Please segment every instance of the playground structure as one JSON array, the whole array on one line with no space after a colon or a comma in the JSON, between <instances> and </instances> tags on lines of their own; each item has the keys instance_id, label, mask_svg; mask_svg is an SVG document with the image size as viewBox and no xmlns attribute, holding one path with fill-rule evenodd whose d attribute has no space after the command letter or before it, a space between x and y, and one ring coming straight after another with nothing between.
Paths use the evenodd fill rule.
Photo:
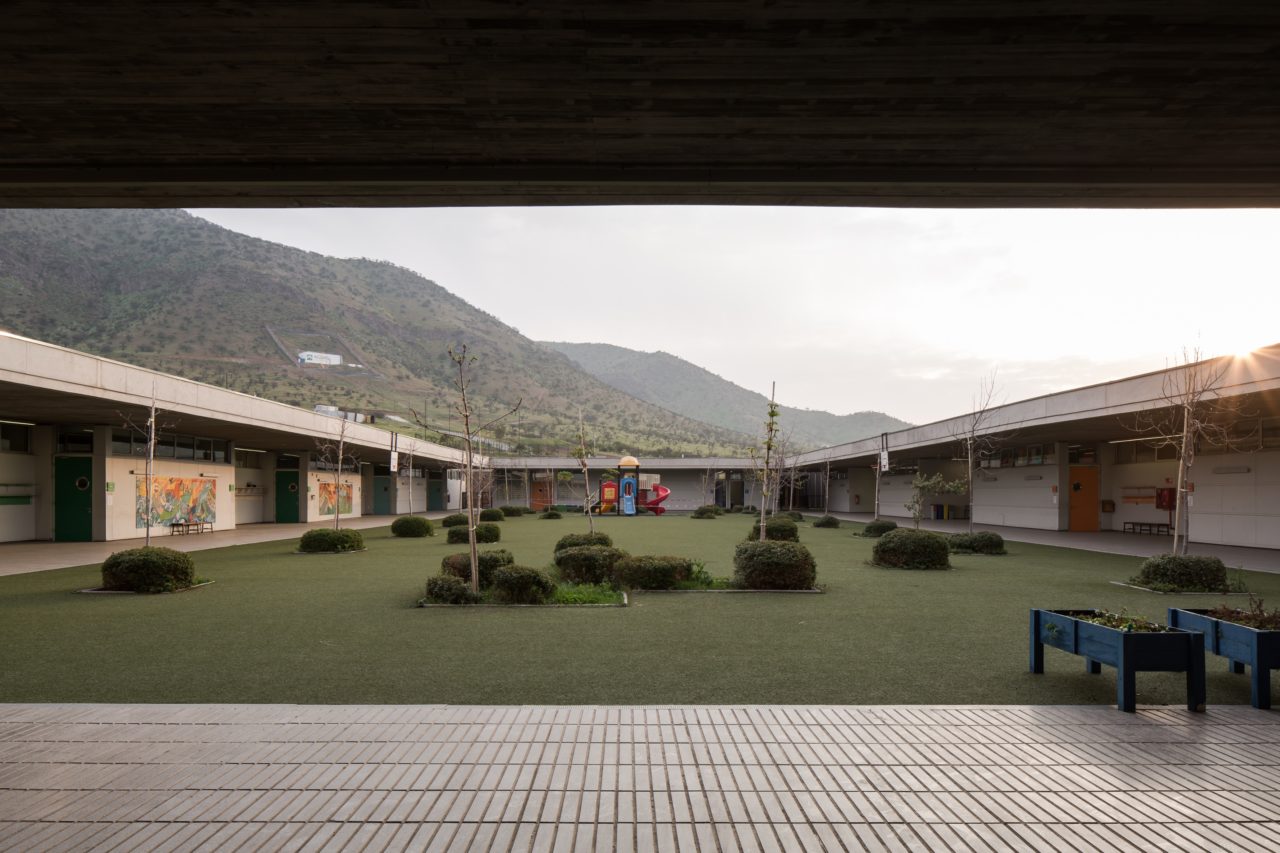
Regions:
<instances>
[{"instance_id":1,"label":"playground structure","mask_svg":"<svg viewBox=\"0 0 1280 853\"><path fill-rule=\"evenodd\" d=\"M670 495L672 491L660 484L660 476L655 474L641 474L639 461L636 457L628 455L623 457L618 464L619 477L617 482L610 480L602 481L600 488L600 501L594 509L597 514L612 514L635 516L642 509L660 516L667 510L661 505Z\"/></svg>"}]
</instances>

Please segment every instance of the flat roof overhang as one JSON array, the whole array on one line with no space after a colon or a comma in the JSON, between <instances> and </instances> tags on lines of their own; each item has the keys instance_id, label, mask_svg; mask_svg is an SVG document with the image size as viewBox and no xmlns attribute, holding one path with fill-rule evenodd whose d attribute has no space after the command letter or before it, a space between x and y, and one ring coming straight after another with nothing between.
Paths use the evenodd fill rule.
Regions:
<instances>
[{"instance_id":1,"label":"flat roof overhang","mask_svg":"<svg viewBox=\"0 0 1280 853\"><path fill-rule=\"evenodd\" d=\"M0 205L19 207L431 206L684 203L986 207L1035 206L1211 207L1280 205L1280 5L1261 2L1209 4L1195 0L921 2L899 3L804 0L764 4L674 2L518 4L480 2L324 4L295 0L232 7L185 0L162 4L14 1L0 35L0 79L4 133L0 143Z\"/></svg>"},{"instance_id":2,"label":"flat roof overhang","mask_svg":"<svg viewBox=\"0 0 1280 853\"><path fill-rule=\"evenodd\" d=\"M162 373L0 331L0 419L38 424L125 427L127 421L145 425L153 393L164 432L230 440L243 447L291 452L315 450L317 440L336 440L342 420L293 406ZM455 467L463 462L461 451L362 424L348 423L346 440L359 449L363 461L381 464L389 460L393 439L401 452L415 451L415 461L432 468Z\"/></svg>"}]
</instances>

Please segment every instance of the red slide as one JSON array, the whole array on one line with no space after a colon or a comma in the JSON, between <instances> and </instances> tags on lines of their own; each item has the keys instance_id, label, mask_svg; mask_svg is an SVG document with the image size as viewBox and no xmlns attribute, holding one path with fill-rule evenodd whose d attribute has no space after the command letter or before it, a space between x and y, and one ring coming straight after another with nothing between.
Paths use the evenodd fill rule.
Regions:
<instances>
[{"instance_id":1,"label":"red slide","mask_svg":"<svg viewBox=\"0 0 1280 853\"><path fill-rule=\"evenodd\" d=\"M668 498L672 490L668 488L656 483L650 491L652 497L644 504L647 509L656 515L660 515L666 512L665 507L659 505Z\"/></svg>"}]
</instances>

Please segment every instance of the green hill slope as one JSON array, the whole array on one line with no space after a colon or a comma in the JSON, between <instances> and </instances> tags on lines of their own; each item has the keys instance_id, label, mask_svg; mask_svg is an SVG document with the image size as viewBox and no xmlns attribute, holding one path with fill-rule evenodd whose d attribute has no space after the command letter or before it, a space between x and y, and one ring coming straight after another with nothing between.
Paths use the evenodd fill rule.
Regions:
<instances>
[{"instance_id":1,"label":"green hill slope","mask_svg":"<svg viewBox=\"0 0 1280 853\"><path fill-rule=\"evenodd\" d=\"M746 433L757 432L767 410L767 398L724 379L694 364L664 352L645 353L608 344L544 342L545 346L566 355L593 376L630 395L692 418ZM829 446L907 427L908 423L880 412L866 411L842 416L822 411L781 407L781 425L798 444L808 447Z\"/></svg>"},{"instance_id":2,"label":"green hill slope","mask_svg":"<svg viewBox=\"0 0 1280 853\"><path fill-rule=\"evenodd\" d=\"M363 259L337 259L238 234L181 211L0 211L0 326L10 331L310 408L319 403L408 414L409 407L424 411L433 424L456 429L449 346L466 343L477 359L472 375L482 417L524 398L522 413L502 426L500 437L522 450L553 452L572 446L581 409L598 452L627 451L649 455L704 451L739 452L746 436L698 422L636 399L585 373L564 356L541 346L422 276L388 263ZM300 368L295 361L298 348L340 352L363 368Z\"/></svg>"}]
</instances>

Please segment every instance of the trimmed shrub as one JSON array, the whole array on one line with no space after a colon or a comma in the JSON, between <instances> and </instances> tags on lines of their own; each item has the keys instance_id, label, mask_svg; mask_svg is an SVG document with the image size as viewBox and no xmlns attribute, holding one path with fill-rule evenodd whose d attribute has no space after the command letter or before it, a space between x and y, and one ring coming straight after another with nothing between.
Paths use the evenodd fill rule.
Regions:
<instances>
[{"instance_id":1,"label":"trimmed shrub","mask_svg":"<svg viewBox=\"0 0 1280 853\"><path fill-rule=\"evenodd\" d=\"M478 520L484 522L499 522L504 520L506 516L501 509L491 508L481 510L478 515Z\"/></svg>"},{"instance_id":2,"label":"trimmed shrub","mask_svg":"<svg viewBox=\"0 0 1280 853\"><path fill-rule=\"evenodd\" d=\"M885 520L877 520L866 524L861 534L862 536L872 538L878 538L891 531L897 529L897 522Z\"/></svg>"},{"instance_id":3,"label":"trimmed shrub","mask_svg":"<svg viewBox=\"0 0 1280 853\"><path fill-rule=\"evenodd\" d=\"M101 566L102 588L110 590L127 590L142 593L154 593L169 592L194 585L194 562L189 554L164 547L152 546L124 550L111 554Z\"/></svg>"},{"instance_id":4,"label":"trimmed shrub","mask_svg":"<svg viewBox=\"0 0 1280 853\"><path fill-rule=\"evenodd\" d=\"M945 537L927 531L903 528L890 531L882 536L873 548L872 562L883 567L910 569L945 569L950 567L948 542Z\"/></svg>"},{"instance_id":5,"label":"trimmed shrub","mask_svg":"<svg viewBox=\"0 0 1280 853\"><path fill-rule=\"evenodd\" d=\"M1006 553L1003 538L997 533L986 531L982 531L971 534L964 533L952 535L948 540L948 544L952 553L963 554L973 554L1002 555Z\"/></svg>"},{"instance_id":6,"label":"trimmed shrub","mask_svg":"<svg viewBox=\"0 0 1280 853\"><path fill-rule=\"evenodd\" d=\"M514 564L514 556L507 549L495 549L486 551L479 551L477 555L481 588L487 588L492 585L494 572L500 567ZM447 555L442 559L441 568L443 574L455 577L469 583L471 578L470 565L470 551Z\"/></svg>"},{"instance_id":7,"label":"trimmed shrub","mask_svg":"<svg viewBox=\"0 0 1280 853\"><path fill-rule=\"evenodd\" d=\"M301 538L299 544L299 550L306 553L331 553L356 551L364 548L363 538L359 531L346 529L318 528L306 532Z\"/></svg>"},{"instance_id":8,"label":"trimmed shrub","mask_svg":"<svg viewBox=\"0 0 1280 853\"><path fill-rule=\"evenodd\" d=\"M538 604L545 603L555 590L556 584L546 572L525 566L511 565L501 567L495 571L493 585L495 597L510 604Z\"/></svg>"},{"instance_id":9,"label":"trimmed shrub","mask_svg":"<svg viewBox=\"0 0 1280 853\"><path fill-rule=\"evenodd\" d=\"M393 521L391 528L392 535L399 537L417 538L434 536L434 529L430 520L419 516L402 516Z\"/></svg>"},{"instance_id":10,"label":"trimmed shrub","mask_svg":"<svg viewBox=\"0 0 1280 853\"><path fill-rule=\"evenodd\" d=\"M742 505L732 505L728 510L729 513L735 513L733 514L741 513L745 510Z\"/></svg>"},{"instance_id":11,"label":"trimmed shrub","mask_svg":"<svg viewBox=\"0 0 1280 853\"><path fill-rule=\"evenodd\" d=\"M695 519L702 519L715 518L719 516L718 508L710 505L699 506L690 516Z\"/></svg>"},{"instance_id":12,"label":"trimmed shrub","mask_svg":"<svg viewBox=\"0 0 1280 853\"><path fill-rule=\"evenodd\" d=\"M441 526L445 528L450 528L460 526L465 526L468 522L467 515L462 513L456 513L447 516L440 520Z\"/></svg>"},{"instance_id":13,"label":"trimmed shrub","mask_svg":"<svg viewBox=\"0 0 1280 853\"><path fill-rule=\"evenodd\" d=\"M1131 579L1131 583L1164 592L1228 592L1226 568L1221 559L1212 556L1190 555L1181 556L1169 555L1158 555L1144 561L1137 576Z\"/></svg>"},{"instance_id":14,"label":"trimmed shrub","mask_svg":"<svg viewBox=\"0 0 1280 853\"><path fill-rule=\"evenodd\" d=\"M840 520L834 516L828 515L824 515L812 523L815 528L839 528L840 524Z\"/></svg>"},{"instance_id":15,"label":"trimmed shrub","mask_svg":"<svg viewBox=\"0 0 1280 853\"><path fill-rule=\"evenodd\" d=\"M739 544L735 549L734 562L734 586L746 589L813 589L816 578L816 564L810 551L798 542L782 541L748 541Z\"/></svg>"},{"instance_id":16,"label":"trimmed shrub","mask_svg":"<svg viewBox=\"0 0 1280 853\"><path fill-rule=\"evenodd\" d=\"M567 548L591 545L598 545L610 547L614 544L610 536L602 532L581 534L566 534L556 543L554 551L558 552Z\"/></svg>"},{"instance_id":17,"label":"trimmed shrub","mask_svg":"<svg viewBox=\"0 0 1280 853\"><path fill-rule=\"evenodd\" d=\"M799 542L799 535L797 523L789 518L775 516L766 519L765 530L767 540ZM752 527L748 535L749 539L759 540L759 522L757 521Z\"/></svg>"},{"instance_id":18,"label":"trimmed shrub","mask_svg":"<svg viewBox=\"0 0 1280 853\"><path fill-rule=\"evenodd\" d=\"M804 518L803 514L798 511L790 510L776 510L772 513L773 517L782 518L787 518L798 523L803 522Z\"/></svg>"},{"instance_id":19,"label":"trimmed shrub","mask_svg":"<svg viewBox=\"0 0 1280 853\"><path fill-rule=\"evenodd\" d=\"M547 510L540 514L540 519L550 520L554 520L563 518L563 514L556 510Z\"/></svg>"},{"instance_id":20,"label":"trimmed shrub","mask_svg":"<svg viewBox=\"0 0 1280 853\"><path fill-rule=\"evenodd\" d=\"M452 575L440 575L428 579L426 586L426 601L431 603L456 605L475 604L481 600L481 596L471 590L467 581Z\"/></svg>"},{"instance_id":21,"label":"trimmed shrub","mask_svg":"<svg viewBox=\"0 0 1280 853\"><path fill-rule=\"evenodd\" d=\"M645 555L624 557L613 566L613 578L616 585L633 589L673 589L678 582L689 580L693 571L693 562L688 558L673 556L655 556Z\"/></svg>"},{"instance_id":22,"label":"trimmed shrub","mask_svg":"<svg viewBox=\"0 0 1280 853\"><path fill-rule=\"evenodd\" d=\"M526 511L524 507L509 505L505 505L498 508L504 517L519 517L525 514Z\"/></svg>"},{"instance_id":23,"label":"trimmed shrub","mask_svg":"<svg viewBox=\"0 0 1280 853\"><path fill-rule=\"evenodd\" d=\"M566 548L556 552L554 561L563 579L568 582L574 583L597 584L612 581L612 571L617 562L628 555L624 551L604 545L583 545Z\"/></svg>"},{"instance_id":24,"label":"trimmed shrub","mask_svg":"<svg viewBox=\"0 0 1280 853\"><path fill-rule=\"evenodd\" d=\"M759 512L759 508L758 508L753 505L743 505L740 511L746 514L756 514Z\"/></svg>"},{"instance_id":25,"label":"trimmed shrub","mask_svg":"<svg viewBox=\"0 0 1280 853\"><path fill-rule=\"evenodd\" d=\"M499 542L501 537L501 528L496 524L486 523L476 525L476 542L487 544ZM458 544L467 543L469 539L466 527L453 527L448 530L447 539L448 544Z\"/></svg>"}]
</instances>

